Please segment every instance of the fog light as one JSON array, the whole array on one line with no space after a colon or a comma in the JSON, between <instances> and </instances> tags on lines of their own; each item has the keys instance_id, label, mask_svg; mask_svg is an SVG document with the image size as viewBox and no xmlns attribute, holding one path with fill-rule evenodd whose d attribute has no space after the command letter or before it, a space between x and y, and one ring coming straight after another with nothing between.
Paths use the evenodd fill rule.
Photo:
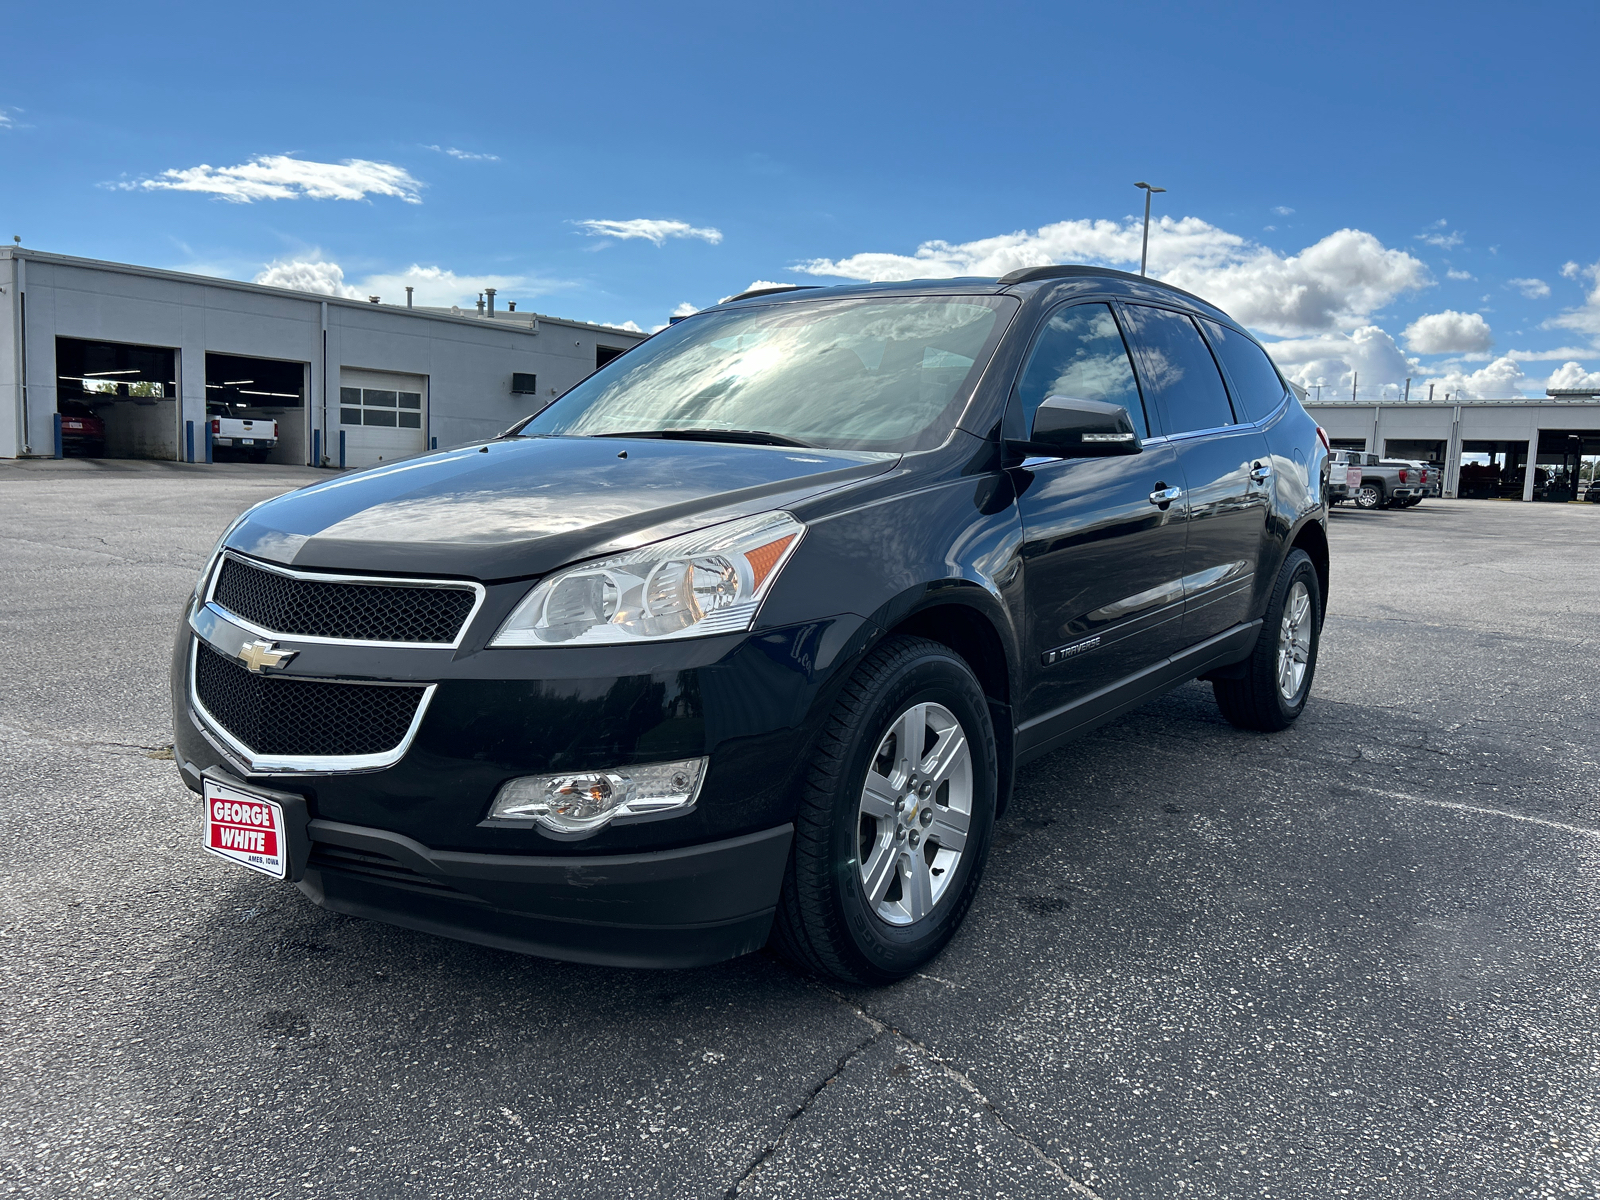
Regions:
<instances>
[{"instance_id":1,"label":"fog light","mask_svg":"<svg viewBox=\"0 0 1600 1200\"><path fill-rule=\"evenodd\" d=\"M694 807L708 760L704 757L597 771L560 773L521 777L505 783L496 796L487 819L494 823L536 824L555 833L570 835L594 832L613 821L685 812Z\"/></svg>"}]
</instances>

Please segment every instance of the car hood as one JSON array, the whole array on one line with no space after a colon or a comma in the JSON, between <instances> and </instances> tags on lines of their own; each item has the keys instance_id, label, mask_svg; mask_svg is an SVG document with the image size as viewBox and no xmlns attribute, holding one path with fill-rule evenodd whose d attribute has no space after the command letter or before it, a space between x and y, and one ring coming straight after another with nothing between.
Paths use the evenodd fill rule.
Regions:
<instances>
[{"instance_id":1,"label":"car hood","mask_svg":"<svg viewBox=\"0 0 1600 1200\"><path fill-rule=\"evenodd\" d=\"M250 511L226 541L235 550L295 567L499 579L541 574L571 561L627 549L721 521L791 505L818 493L890 470L899 456L858 452L629 438L539 437L498 441L390 464L287 493Z\"/></svg>"}]
</instances>

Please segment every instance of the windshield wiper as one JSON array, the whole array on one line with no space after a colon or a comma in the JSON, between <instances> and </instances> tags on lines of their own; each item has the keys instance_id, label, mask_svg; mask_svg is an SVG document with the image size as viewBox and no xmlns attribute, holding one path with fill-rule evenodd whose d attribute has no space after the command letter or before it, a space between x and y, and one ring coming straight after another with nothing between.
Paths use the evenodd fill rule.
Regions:
<instances>
[{"instance_id":1,"label":"windshield wiper","mask_svg":"<svg viewBox=\"0 0 1600 1200\"><path fill-rule=\"evenodd\" d=\"M654 438L668 440L684 440L766 445L813 449L809 443L783 435L765 431L709 428L705 429L667 429L663 430L614 432L595 436L611 437Z\"/></svg>"}]
</instances>

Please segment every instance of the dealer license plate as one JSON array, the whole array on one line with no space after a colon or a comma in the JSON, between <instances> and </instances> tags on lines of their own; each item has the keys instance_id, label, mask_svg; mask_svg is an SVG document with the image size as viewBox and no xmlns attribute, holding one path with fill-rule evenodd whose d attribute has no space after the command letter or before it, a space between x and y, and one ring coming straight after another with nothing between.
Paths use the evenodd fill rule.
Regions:
<instances>
[{"instance_id":1,"label":"dealer license plate","mask_svg":"<svg viewBox=\"0 0 1600 1200\"><path fill-rule=\"evenodd\" d=\"M280 879L286 878L288 873L287 831L282 807L274 801L206 778L204 785L206 816L203 847L208 851L229 860Z\"/></svg>"},{"instance_id":2,"label":"dealer license plate","mask_svg":"<svg viewBox=\"0 0 1600 1200\"><path fill-rule=\"evenodd\" d=\"M254 445L254 439L248 438L241 439L238 439L238 444L244 446L250 446Z\"/></svg>"}]
</instances>

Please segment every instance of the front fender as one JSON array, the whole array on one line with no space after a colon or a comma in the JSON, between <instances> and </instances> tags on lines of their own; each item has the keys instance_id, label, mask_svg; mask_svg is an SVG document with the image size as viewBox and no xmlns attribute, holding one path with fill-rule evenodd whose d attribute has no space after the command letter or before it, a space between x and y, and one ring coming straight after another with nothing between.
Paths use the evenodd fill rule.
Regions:
<instances>
[{"instance_id":1,"label":"front fender","mask_svg":"<svg viewBox=\"0 0 1600 1200\"><path fill-rule=\"evenodd\" d=\"M881 631L889 631L925 609L952 603L975 609L993 626L1005 652L1008 679L1018 663L1023 610L1020 548L1023 532L1010 477L997 472L951 477L909 492L875 497L867 503L809 521L807 533L763 609L759 625L787 626L813 618L816 613L852 613L868 620Z\"/></svg>"}]
</instances>

